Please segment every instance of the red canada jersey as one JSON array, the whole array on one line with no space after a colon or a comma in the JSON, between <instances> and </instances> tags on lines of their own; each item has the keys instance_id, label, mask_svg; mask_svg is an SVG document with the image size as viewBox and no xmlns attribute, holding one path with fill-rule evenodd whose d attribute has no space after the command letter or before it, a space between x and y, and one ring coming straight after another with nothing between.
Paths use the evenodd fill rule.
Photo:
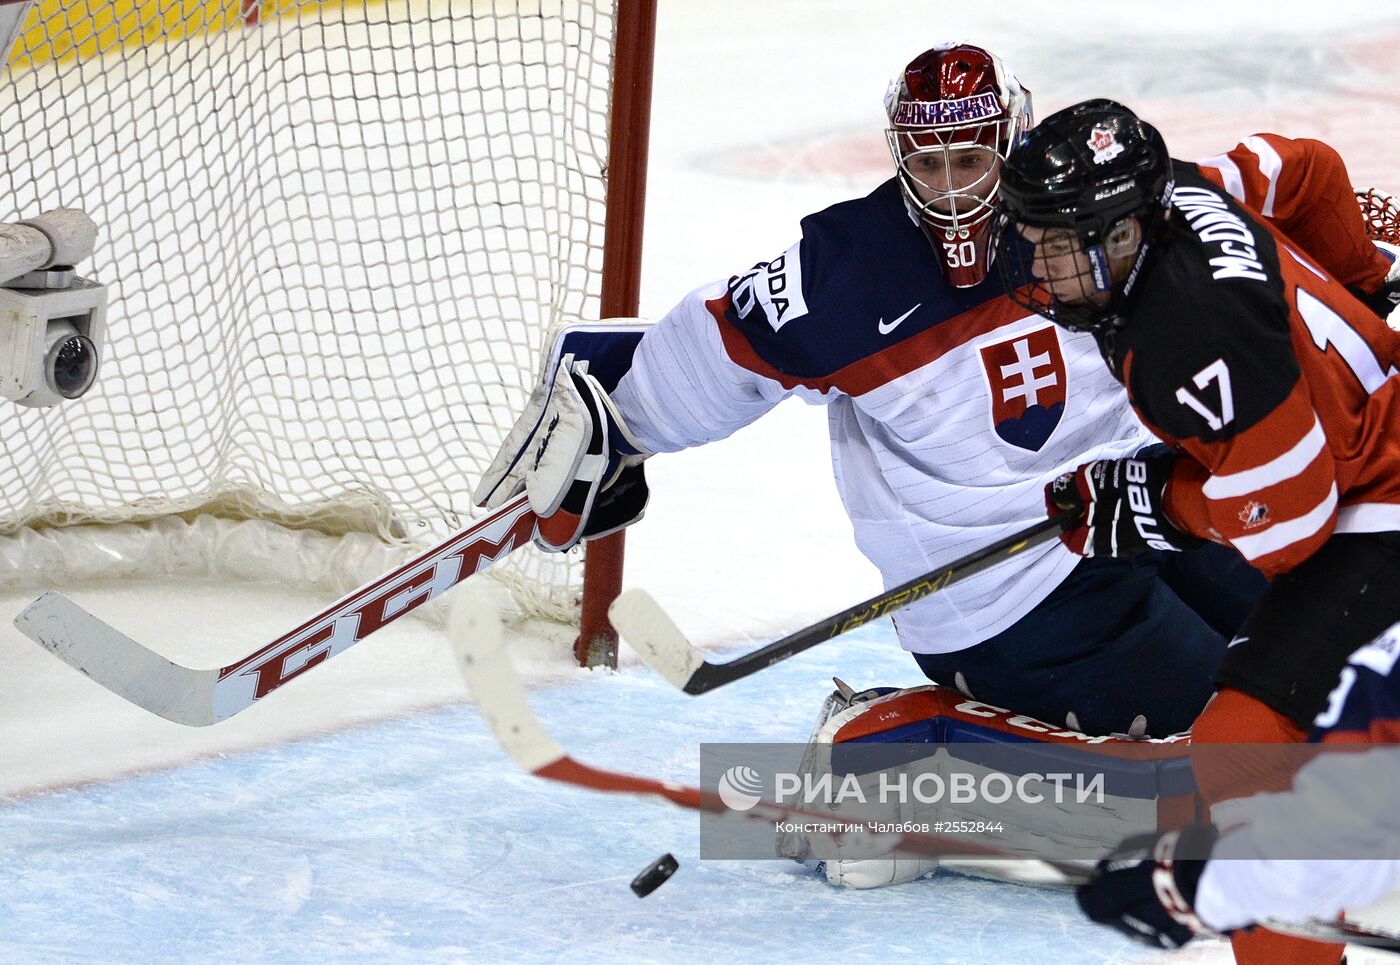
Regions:
<instances>
[{"instance_id":1,"label":"red canada jersey","mask_svg":"<svg viewBox=\"0 0 1400 965\"><path fill-rule=\"evenodd\" d=\"M1167 511L1179 528L1231 546L1269 576L1289 570L1312 554L1334 532L1400 531L1400 342L1391 330L1294 244L1190 163L1174 162L1173 214L1165 236L1150 253L1125 308L1126 323L1101 340L1104 352L1141 418L1157 435L1192 458L1179 460L1166 490Z\"/></svg>"}]
</instances>

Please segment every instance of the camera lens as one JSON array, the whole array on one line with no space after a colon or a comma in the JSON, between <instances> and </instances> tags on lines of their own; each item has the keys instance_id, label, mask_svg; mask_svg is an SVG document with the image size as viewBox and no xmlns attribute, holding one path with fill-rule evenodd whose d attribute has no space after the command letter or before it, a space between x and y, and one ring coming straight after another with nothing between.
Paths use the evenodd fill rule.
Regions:
<instances>
[{"instance_id":1,"label":"camera lens","mask_svg":"<svg viewBox=\"0 0 1400 965\"><path fill-rule=\"evenodd\" d=\"M63 398L75 399L81 396L91 387L97 374L98 358L94 343L82 334L72 334L57 341L51 348L46 361L46 375L50 387Z\"/></svg>"}]
</instances>

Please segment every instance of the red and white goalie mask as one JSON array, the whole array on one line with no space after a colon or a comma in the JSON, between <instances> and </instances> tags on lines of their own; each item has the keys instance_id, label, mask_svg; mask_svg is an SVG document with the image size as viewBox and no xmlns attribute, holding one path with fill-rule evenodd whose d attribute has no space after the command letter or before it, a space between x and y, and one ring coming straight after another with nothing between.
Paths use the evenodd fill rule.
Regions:
<instances>
[{"instance_id":1,"label":"red and white goalie mask","mask_svg":"<svg viewBox=\"0 0 1400 965\"><path fill-rule=\"evenodd\" d=\"M961 44L936 46L916 57L892 83L886 95L887 137L909 211L934 246L948 282L955 287L971 287L986 279L993 256L992 238L997 190L1003 161L1032 124L1030 96L998 58L978 46Z\"/></svg>"}]
</instances>

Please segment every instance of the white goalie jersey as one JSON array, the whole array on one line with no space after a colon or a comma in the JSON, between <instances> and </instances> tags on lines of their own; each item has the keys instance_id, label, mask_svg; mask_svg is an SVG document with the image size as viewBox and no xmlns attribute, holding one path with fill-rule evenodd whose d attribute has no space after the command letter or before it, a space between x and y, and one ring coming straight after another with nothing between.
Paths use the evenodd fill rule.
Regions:
<instances>
[{"instance_id":1,"label":"white goalie jersey","mask_svg":"<svg viewBox=\"0 0 1400 965\"><path fill-rule=\"evenodd\" d=\"M870 195L804 218L802 240L778 257L730 280L693 291L644 335L612 398L642 447L652 452L674 451L722 438L751 422L791 394L828 407L833 468L859 549L875 564L888 588L983 547L1045 518L1044 485L1088 459L1128 456L1153 441L1133 414L1090 337L1068 333L1010 303L993 278L970 290L948 287L891 180ZM1011 626L1051 592L1079 561L1056 540L987 569L901 611L896 621L902 645L910 651L936 653L966 649Z\"/></svg>"}]
</instances>

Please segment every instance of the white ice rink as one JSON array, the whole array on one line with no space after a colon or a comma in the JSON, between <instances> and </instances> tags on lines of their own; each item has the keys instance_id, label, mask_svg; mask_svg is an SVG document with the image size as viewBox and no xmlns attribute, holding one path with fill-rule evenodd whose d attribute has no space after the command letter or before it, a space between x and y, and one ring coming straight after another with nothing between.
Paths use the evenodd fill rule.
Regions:
<instances>
[{"instance_id":1,"label":"white ice rink","mask_svg":"<svg viewBox=\"0 0 1400 965\"><path fill-rule=\"evenodd\" d=\"M698 861L697 817L665 805L590 795L525 777L502 756L467 702L441 633L413 618L394 625L236 719L210 729L186 730L129 707L39 650L7 624L33 593L0 596L0 661L8 685L0 714L0 962L301 962L614 961L1227 962L1220 942L1158 956L1081 921L1068 894L948 875L881 892L837 892L792 863ZM889 75L934 40L962 37L1002 52L1033 91L1039 116L1086 96L1115 96L1160 126L1177 157L1213 155L1256 130L1323 138L1342 150L1356 182L1400 191L1400 13L1392 4L1119 0L1112 3L661 0L642 312L657 317L690 288L770 258L793 242L801 215L871 189L887 175L880 101ZM694 637L716 647L752 646L878 590L876 573L855 554L829 472L823 412L791 402L725 443L651 462L652 509L628 537L627 585L648 587ZM918 683L917 669L883 625L701 698L682 696L630 660L617 676L569 669L541 643L522 642L540 715L582 761L695 783L699 741L802 741L835 673L857 686ZM251 650L328 602L299 589L189 584L65 588L82 605L182 661L209 667ZM628 879L665 850L681 860L678 875L644 901L627 890Z\"/></svg>"}]
</instances>

